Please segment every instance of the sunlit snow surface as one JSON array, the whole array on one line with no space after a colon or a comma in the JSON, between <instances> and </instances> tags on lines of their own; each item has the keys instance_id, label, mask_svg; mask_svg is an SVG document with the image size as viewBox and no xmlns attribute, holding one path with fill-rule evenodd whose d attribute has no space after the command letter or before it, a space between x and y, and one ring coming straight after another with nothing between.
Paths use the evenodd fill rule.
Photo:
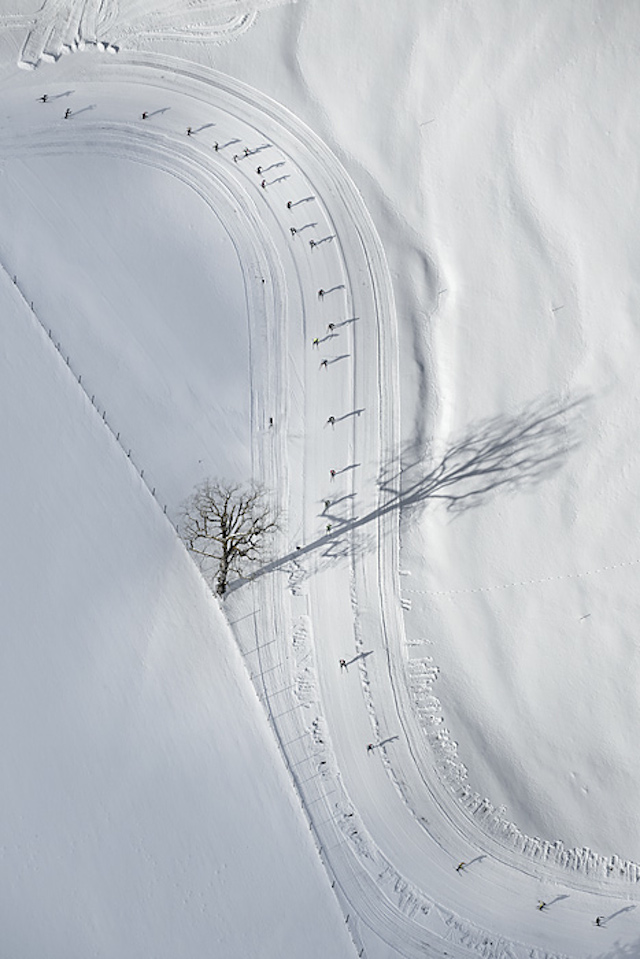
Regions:
<instances>
[{"instance_id":1,"label":"sunlit snow surface","mask_svg":"<svg viewBox=\"0 0 640 959\"><path fill-rule=\"evenodd\" d=\"M307 1L262 11L226 46L211 46L224 5L202 4L201 45L193 46L191 9L114 6L110 50L89 48L90 3L6 11L0 189L4 390L6 623L5 726L16 731L6 750L5 899L11 950L35 956L51 941L102 955L191 955L298 954L549 956L636 955L634 923L637 843L637 727L635 369L636 13L556 4L517 10L499 3L455 9L409 3L353 5ZM284 519L275 568L233 592L224 608L270 723L252 695L231 638L171 529L181 499L204 474L246 476L252 470L272 491ZM256 755L274 777L268 801L253 807ZM42 40L49 13L56 38L72 30L62 58ZM37 901L41 922L27 924L22 912ZM16 71L16 59L43 63L33 72ZM42 48L26 58L25 35ZM256 830L242 843L247 815Z\"/></svg>"}]
</instances>

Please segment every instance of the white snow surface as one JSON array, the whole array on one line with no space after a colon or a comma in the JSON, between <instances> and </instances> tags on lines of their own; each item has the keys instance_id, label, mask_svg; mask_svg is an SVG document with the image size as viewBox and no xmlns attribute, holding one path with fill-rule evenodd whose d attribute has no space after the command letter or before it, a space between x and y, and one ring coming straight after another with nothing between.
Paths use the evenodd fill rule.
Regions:
<instances>
[{"instance_id":1,"label":"white snow surface","mask_svg":"<svg viewBox=\"0 0 640 959\"><path fill-rule=\"evenodd\" d=\"M637 362L638 12L634 4L465 2L299 0L295 3L112 3L15 0L0 12L0 284L2 336L3 670L2 948L8 956L183 956L552 957L640 957L637 913L640 656L636 639L638 552ZM270 559L252 582L235 582L223 605L214 598L175 534L180 504L200 478L217 475L264 482L284 520Z\"/></svg>"}]
</instances>

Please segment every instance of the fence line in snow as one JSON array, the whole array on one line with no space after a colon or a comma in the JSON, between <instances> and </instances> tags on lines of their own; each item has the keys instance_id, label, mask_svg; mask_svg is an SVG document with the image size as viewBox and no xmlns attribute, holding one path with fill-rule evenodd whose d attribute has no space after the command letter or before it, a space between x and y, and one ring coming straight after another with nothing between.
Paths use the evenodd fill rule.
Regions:
<instances>
[{"instance_id":1,"label":"fence line in snow","mask_svg":"<svg viewBox=\"0 0 640 959\"><path fill-rule=\"evenodd\" d=\"M0 267L12 282L22 300L29 310L40 328L55 349L82 391L119 447L125 455L149 492L160 506L160 502L156 494L156 488L145 477L145 469L138 466L132 456L132 448L127 448L122 440L120 431L116 431L107 418L107 411L96 403L96 395L90 391L82 378L82 374L77 373L70 361L70 355L63 350L61 342L54 338L52 328L45 324L34 307L34 301L30 300L19 282L16 274L11 274L4 264L0 261ZM175 532L179 535L178 525L173 523L167 513L167 507L166 502L163 506L163 513L167 518Z\"/></svg>"}]
</instances>

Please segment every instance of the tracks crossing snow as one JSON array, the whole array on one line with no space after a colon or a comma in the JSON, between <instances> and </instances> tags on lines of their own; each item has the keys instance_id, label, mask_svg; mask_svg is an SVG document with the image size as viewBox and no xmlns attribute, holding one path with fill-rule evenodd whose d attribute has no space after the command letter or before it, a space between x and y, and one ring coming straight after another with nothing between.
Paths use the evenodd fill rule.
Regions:
<instances>
[{"instance_id":1,"label":"tracks crossing snow","mask_svg":"<svg viewBox=\"0 0 640 959\"><path fill-rule=\"evenodd\" d=\"M380 464L399 457L399 378L393 293L381 244L358 192L329 150L286 110L231 79L166 58L131 55L108 64L96 59L82 76L82 97L101 106L72 125L43 119L19 132L7 127L0 142L2 155L96 151L156 166L186 183L224 220L242 262L251 327L254 465L289 517L290 538L279 543L285 559L277 570L234 592L228 601L240 643L332 881L346 911L356 947L369 955L442 956L467 956L480 949L483 956L553 955L552 949L578 956L574 926L603 890L603 875L578 872L562 878L577 894L569 924L553 920L540 932L539 916L530 913L543 882L560 882L560 872L543 858L534 864L517 853L506 837L488 837L457 803L433 769L433 752L418 723L405 670L406 653L398 577L398 517L376 484ZM213 116L216 128L187 139L173 117L146 122L122 119L131 108L133 91L170 98L179 116ZM469 896L453 868L460 848L492 855L482 874L486 891ZM263 190L254 166L269 155L269 162L285 164ZM238 162L212 149L214 139L240 141ZM303 232L307 222L318 223L316 235L336 238L312 250ZM311 338L328 336L328 323L338 326L319 352L312 349ZM74 68L63 62L55 82L68 82ZM340 656L352 661L345 676L337 669ZM33 96L33 79L23 86ZM277 408L275 426L266 425Z\"/></svg>"}]
</instances>

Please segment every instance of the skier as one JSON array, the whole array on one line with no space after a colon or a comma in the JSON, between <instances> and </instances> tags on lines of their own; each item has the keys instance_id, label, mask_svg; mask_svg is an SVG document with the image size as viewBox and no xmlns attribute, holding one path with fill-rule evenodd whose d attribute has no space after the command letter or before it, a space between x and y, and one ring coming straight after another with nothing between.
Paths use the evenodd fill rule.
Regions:
<instances>
[{"instance_id":1,"label":"skier","mask_svg":"<svg viewBox=\"0 0 640 959\"><path fill-rule=\"evenodd\" d=\"M331 322L330 322L327 327L327 332L332 332L335 328L335 323Z\"/></svg>"},{"instance_id":2,"label":"skier","mask_svg":"<svg viewBox=\"0 0 640 959\"><path fill-rule=\"evenodd\" d=\"M259 175L263 174L262 173L262 167L260 166L259 165L256 169L256 173Z\"/></svg>"},{"instance_id":3,"label":"skier","mask_svg":"<svg viewBox=\"0 0 640 959\"><path fill-rule=\"evenodd\" d=\"M600 927L602 926L604 921L605 921L605 917L603 916L597 916L595 920L595 922L596 926Z\"/></svg>"},{"instance_id":4,"label":"skier","mask_svg":"<svg viewBox=\"0 0 640 959\"><path fill-rule=\"evenodd\" d=\"M340 669L348 669L347 664L345 659L340 659L339 661Z\"/></svg>"},{"instance_id":5,"label":"skier","mask_svg":"<svg viewBox=\"0 0 640 959\"><path fill-rule=\"evenodd\" d=\"M290 227L290 232L292 237L294 237L296 235L297 231L295 227Z\"/></svg>"},{"instance_id":6,"label":"skier","mask_svg":"<svg viewBox=\"0 0 640 959\"><path fill-rule=\"evenodd\" d=\"M456 869L457 873L465 869L466 864L463 860L457 865Z\"/></svg>"},{"instance_id":7,"label":"skier","mask_svg":"<svg viewBox=\"0 0 640 959\"><path fill-rule=\"evenodd\" d=\"M46 103L48 100L48 95L46 94L45 93L42 97L38 98L40 102Z\"/></svg>"},{"instance_id":8,"label":"skier","mask_svg":"<svg viewBox=\"0 0 640 959\"><path fill-rule=\"evenodd\" d=\"M328 417L327 423L333 426L335 425L335 417L332 415Z\"/></svg>"},{"instance_id":9,"label":"skier","mask_svg":"<svg viewBox=\"0 0 640 959\"><path fill-rule=\"evenodd\" d=\"M330 469L330 474L331 480L334 480L336 474L336 470L334 469Z\"/></svg>"},{"instance_id":10,"label":"skier","mask_svg":"<svg viewBox=\"0 0 640 959\"><path fill-rule=\"evenodd\" d=\"M187 136L191 136L193 132L191 127L190 125L187 129Z\"/></svg>"},{"instance_id":11,"label":"skier","mask_svg":"<svg viewBox=\"0 0 640 959\"><path fill-rule=\"evenodd\" d=\"M272 428L274 424L274 422L273 417L269 417L269 428Z\"/></svg>"},{"instance_id":12,"label":"skier","mask_svg":"<svg viewBox=\"0 0 640 959\"><path fill-rule=\"evenodd\" d=\"M264 178L261 182L261 186L264 190L266 188L267 184L265 179Z\"/></svg>"},{"instance_id":13,"label":"skier","mask_svg":"<svg viewBox=\"0 0 640 959\"><path fill-rule=\"evenodd\" d=\"M322 299L325 293L324 288L323 290L322 288L318 290L318 297Z\"/></svg>"},{"instance_id":14,"label":"skier","mask_svg":"<svg viewBox=\"0 0 640 959\"><path fill-rule=\"evenodd\" d=\"M312 346L315 348L319 348L319 344L320 342L318 337L315 337L312 342Z\"/></svg>"},{"instance_id":15,"label":"skier","mask_svg":"<svg viewBox=\"0 0 640 959\"><path fill-rule=\"evenodd\" d=\"M324 509L327 510L328 510L331 504L331 502L329 499L325 499L327 500L324 500Z\"/></svg>"},{"instance_id":16,"label":"skier","mask_svg":"<svg viewBox=\"0 0 640 959\"><path fill-rule=\"evenodd\" d=\"M287 203L287 209L289 209L289 211L292 207L292 201L289 200Z\"/></svg>"},{"instance_id":17,"label":"skier","mask_svg":"<svg viewBox=\"0 0 640 959\"><path fill-rule=\"evenodd\" d=\"M546 908L547 904L545 901L539 901L537 908L539 911L543 911Z\"/></svg>"},{"instance_id":18,"label":"skier","mask_svg":"<svg viewBox=\"0 0 640 959\"><path fill-rule=\"evenodd\" d=\"M326 358L321 361L320 367L326 369L328 368L328 361Z\"/></svg>"},{"instance_id":19,"label":"skier","mask_svg":"<svg viewBox=\"0 0 640 959\"><path fill-rule=\"evenodd\" d=\"M146 120L148 118L148 114L146 111L141 114L141 118L142 120Z\"/></svg>"},{"instance_id":20,"label":"skier","mask_svg":"<svg viewBox=\"0 0 640 959\"><path fill-rule=\"evenodd\" d=\"M367 753L372 753L374 750L374 744L370 743L367 746Z\"/></svg>"},{"instance_id":21,"label":"skier","mask_svg":"<svg viewBox=\"0 0 640 959\"><path fill-rule=\"evenodd\" d=\"M219 144L217 140L214 144L214 151L217 152L219 151Z\"/></svg>"},{"instance_id":22,"label":"skier","mask_svg":"<svg viewBox=\"0 0 640 959\"><path fill-rule=\"evenodd\" d=\"M70 117L71 115L71 109L69 108L67 108L65 112L64 117L66 119Z\"/></svg>"},{"instance_id":23,"label":"skier","mask_svg":"<svg viewBox=\"0 0 640 959\"><path fill-rule=\"evenodd\" d=\"M244 150L244 155L245 157L249 156L250 153L249 148L245 147Z\"/></svg>"},{"instance_id":24,"label":"skier","mask_svg":"<svg viewBox=\"0 0 640 959\"><path fill-rule=\"evenodd\" d=\"M311 249L312 249L315 247L316 243L316 241L312 239L308 241Z\"/></svg>"},{"instance_id":25,"label":"skier","mask_svg":"<svg viewBox=\"0 0 640 959\"><path fill-rule=\"evenodd\" d=\"M233 156L233 160L236 164L238 161L238 155L236 154L234 155Z\"/></svg>"},{"instance_id":26,"label":"skier","mask_svg":"<svg viewBox=\"0 0 640 959\"><path fill-rule=\"evenodd\" d=\"M332 525L333 524L330 523L326 524L326 532L329 533L330 533L332 529Z\"/></svg>"}]
</instances>

